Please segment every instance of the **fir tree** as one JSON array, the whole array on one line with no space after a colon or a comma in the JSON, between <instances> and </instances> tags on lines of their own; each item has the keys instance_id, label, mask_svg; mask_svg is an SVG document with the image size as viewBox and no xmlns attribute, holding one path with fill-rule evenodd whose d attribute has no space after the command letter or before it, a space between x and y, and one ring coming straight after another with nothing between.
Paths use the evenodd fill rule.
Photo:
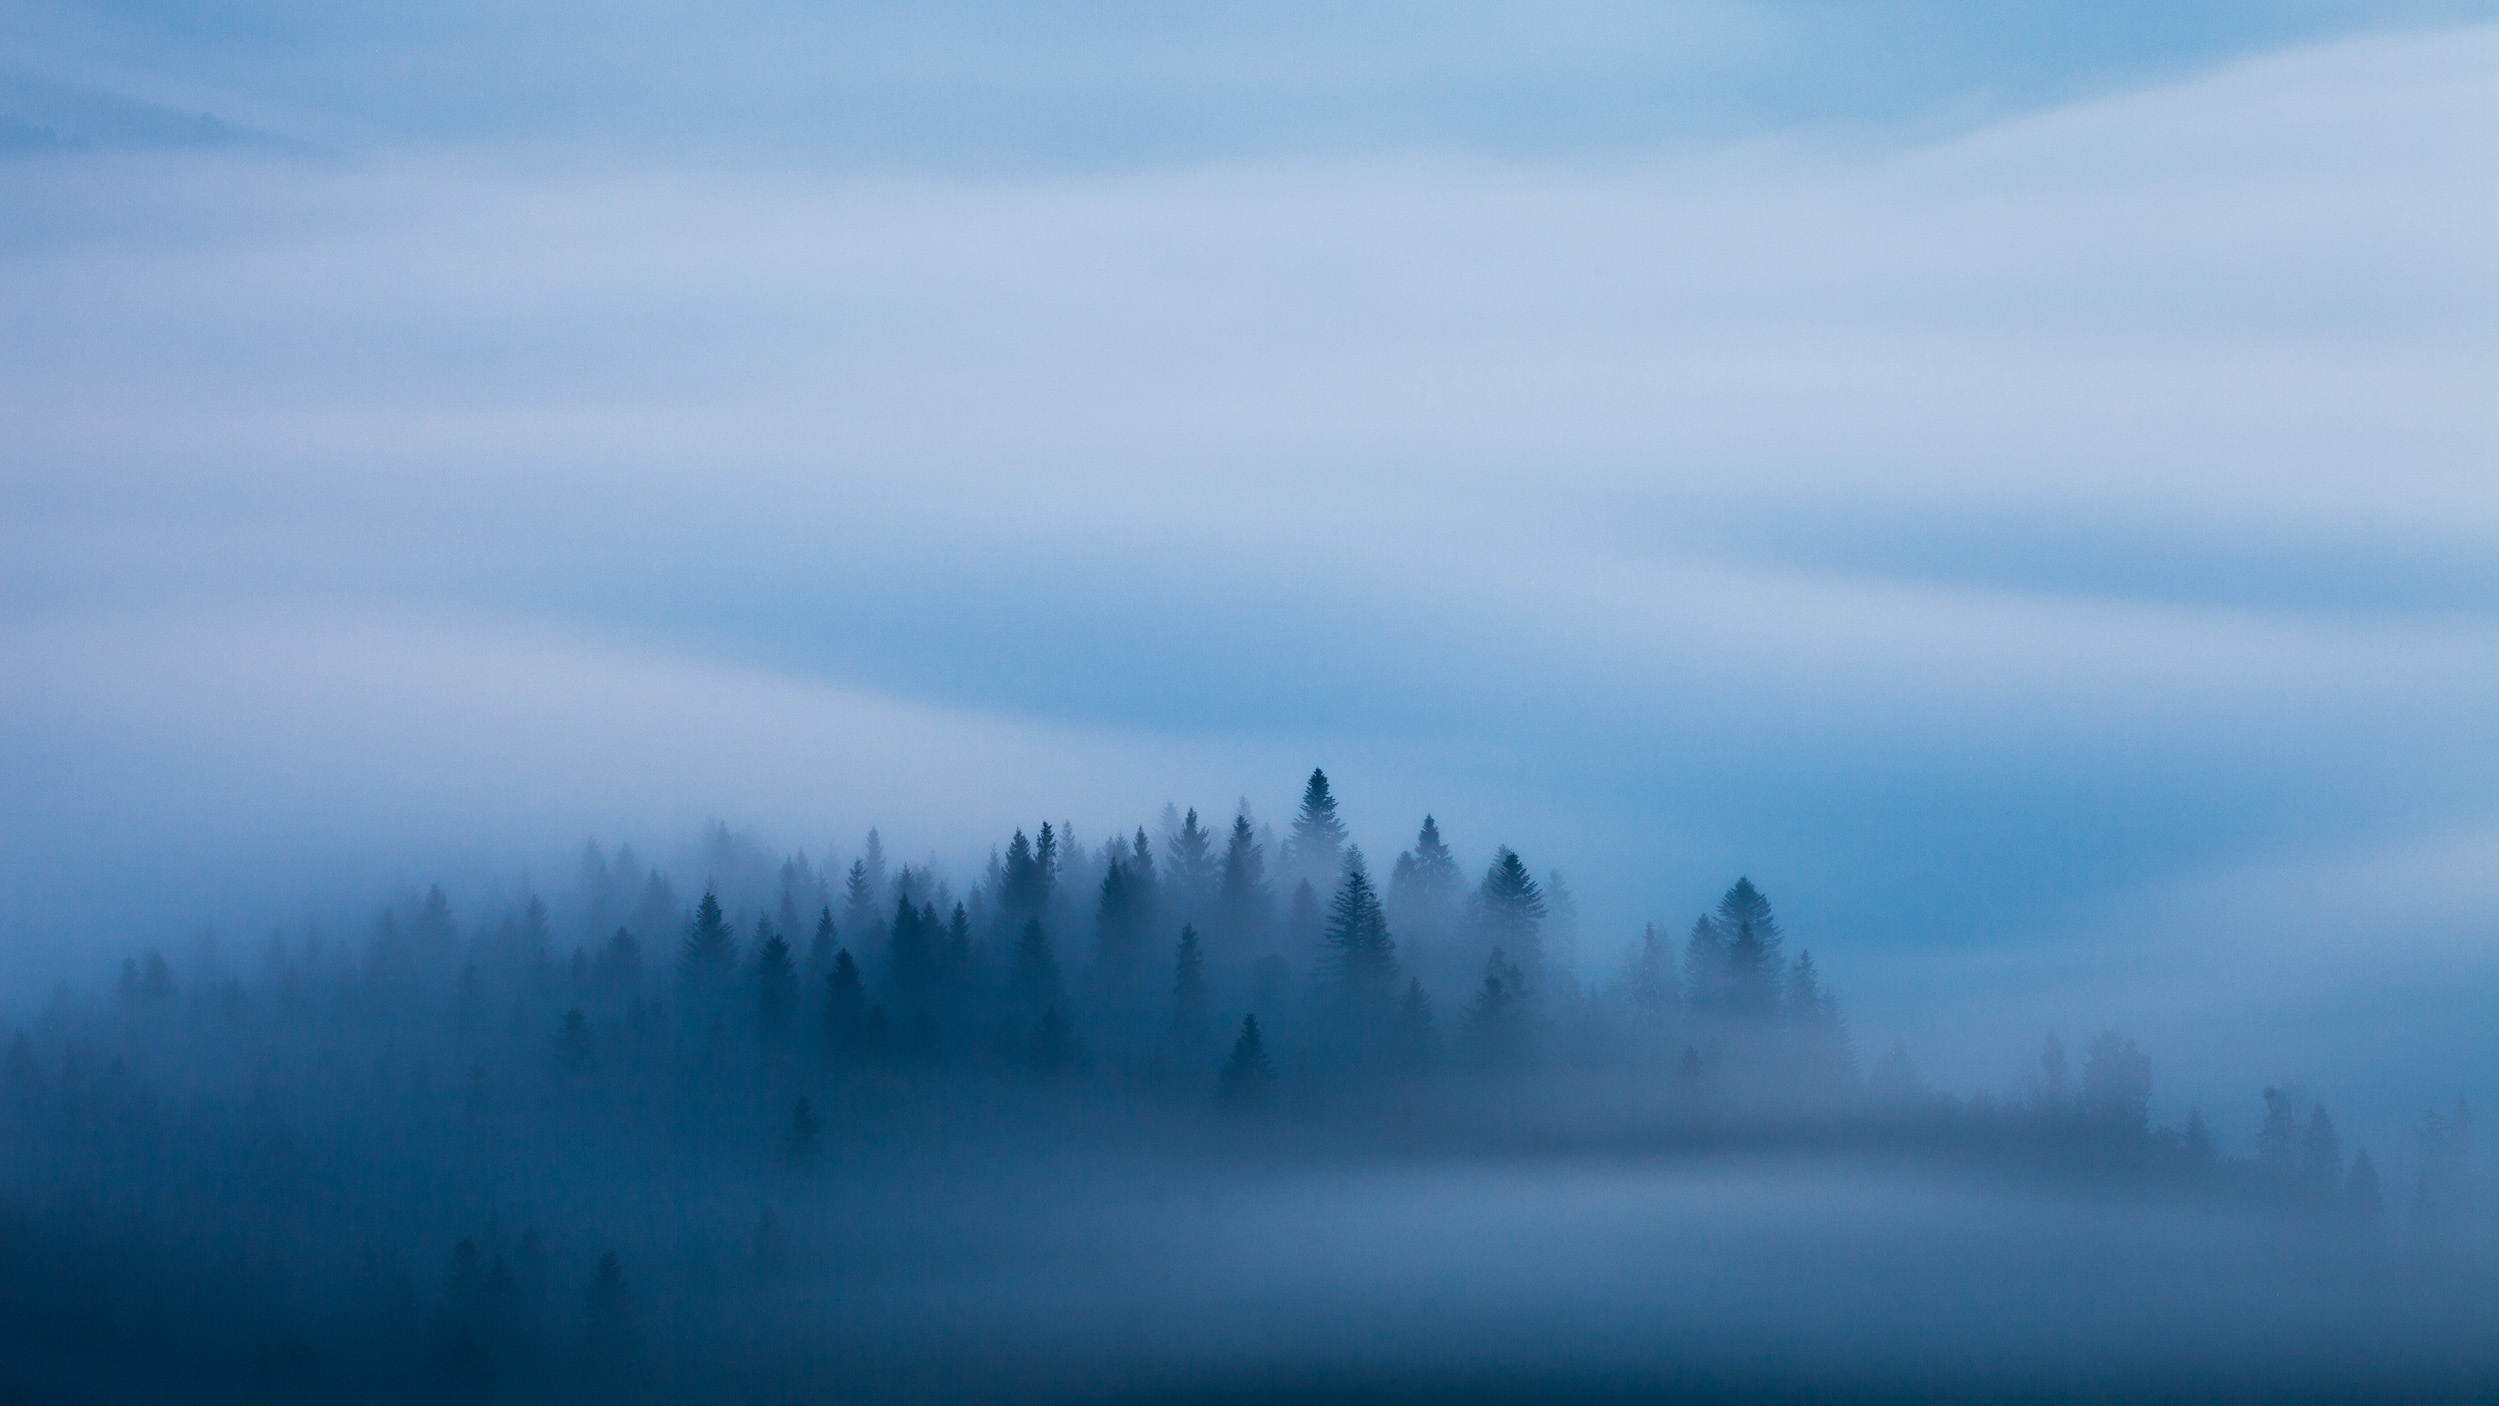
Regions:
<instances>
[{"instance_id":1,"label":"fir tree","mask_svg":"<svg viewBox=\"0 0 2499 1406\"><path fill-rule=\"evenodd\" d=\"M1300 877L1318 882L1332 882L1340 867L1347 833L1338 816L1338 808L1323 770L1314 768L1307 782L1298 812L1291 828L1287 854L1292 871Z\"/></svg>"},{"instance_id":2,"label":"fir tree","mask_svg":"<svg viewBox=\"0 0 2499 1406\"><path fill-rule=\"evenodd\" d=\"M1227 842L1220 879L1219 908L1225 935L1236 943L1253 940L1264 933L1269 916L1269 897L1264 871L1264 857L1246 808L1237 814Z\"/></svg>"},{"instance_id":3,"label":"fir tree","mask_svg":"<svg viewBox=\"0 0 2499 1406\"><path fill-rule=\"evenodd\" d=\"M1507 954L1516 978L1511 984L1513 998L1524 998L1532 989L1543 964L1542 927L1548 912L1543 893L1519 856L1507 846L1499 847L1478 890L1476 912L1485 940L1494 948Z\"/></svg>"},{"instance_id":4,"label":"fir tree","mask_svg":"<svg viewBox=\"0 0 2499 1406\"><path fill-rule=\"evenodd\" d=\"M845 906L843 924L851 934L854 942L866 939L875 926L877 919L877 884L871 876L867 861L863 858L854 861L845 879Z\"/></svg>"},{"instance_id":5,"label":"fir tree","mask_svg":"<svg viewBox=\"0 0 2499 1406\"><path fill-rule=\"evenodd\" d=\"M768 1039L777 1040L787 1034L796 999L796 972L787 941L759 917L758 923L759 951L757 962L757 1005L759 1027Z\"/></svg>"},{"instance_id":6,"label":"fir tree","mask_svg":"<svg viewBox=\"0 0 2499 1406\"><path fill-rule=\"evenodd\" d=\"M1180 916L1192 921L1202 920L1215 891L1216 867L1212 835L1200 825L1197 811L1193 807L1186 812L1185 819L1168 840L1165 861L1170 901Z\"/></svg>"},{"instance_id":7,"label":"fir tree","mask_svg":"<svg viewBox=\"0 0 2499 1406\"><path fill-rule=\"evenodd\" d=\"M1236 1106L1258 1106L1272 1098L1275 1078L1256 1015L1244 1016L1243 1024L1219 1077L1218 1094L1224 1102Z\"/></svg>"},{"instance_id":8,"label":"fir tree","mask_svg":"<svg viewBox=\"0 0 2499 1406\"><path fill-rule=\"evenodd\" d=\"M863 1044L865 995L856 964L847 948L837 951L832 971L826 979L826 1035L830 1049L837 1053L853 1053Z\"/></svg>"},{"instance_id":9,"label":"fir tree","mask_svg":"<svg viewBox=\"0 0 2499 1406\"><path fill-rule=\"evenodd\" d=\"M934 982L941 934L935 930L934 913L925 914L915 908L907 893L896 900L887 947L887 977L893 988L908 1000L924 999Z\"/></svg>"},{"instance_id":10,"label":"fir tree","mask_svg":"<svg viewBox=\"0 0 2499 1406\"><path fill-rule=\"evenodd\" d=\"M1204 1024L1207 996L1200 945L1194 925L1184 925L1175 951L1173 993L1175 1030L1192 1037Z\"/></svg>"},{"instance_id":11,"label":"fir tree","mask_svg":"<svg viewBox=\"0 0 2499 1406\"><path fill-rule=\"evenodd\" d=\"M1098 972L1114 983L1123 980L1134 968L1141 936L1129 875L1129 865L1116 856L1108 862L1099 889L1096 918L1097 940L1095 963Z\"/></svg>"},{"instance_id":12,"label":"fir tree","mask_svg":"<svg viewBox=\"0 0 2499 1406\"><path fill-rule=\"evenodd\" d=\"M1737 1013L1764 1019L1776 1013L1784 965L1781 953L1782 934L1767 899L1747 878L1742 878L1722 896L1713 924L1725 942L1728 1007Z\"/></svg>"},{"instance_id":13,"label":"fir tree","mask_svg":"<svg viewBox=\"0 0 2499 1406\"><path fill-rule=\"evenodd\" d=\"M700 990L717 990L734 969L736 960L735 939L714 891L707 887L688 933L681 966L681 975L688 984Z\"/></svg>"},{"instance_id":14,"label":"fir tree","mask_svg":"<svg viewBox=\"0 0 2499 1406\"><path fill-rule=\"evenodd\" d=\"M828 905L821 908L807 956L808 969L811 973L830 970L838 944L835 925L831 909Z\"/></svg>"},{"instance_id":15,"label":"fir tree","mask_svg":"<svg viewBox=\"0 0 2499 1406\"><path fill-rule=\"evenodd\" d=\"M1394 975L1396 964L1395 943L1389 932L1382 906L1372 886L1358 846L1347 851L1343 877L1331 905L1329 921L1323 939L1328 960L1344 980L1355 983L1384 983Z\"/></svg>"}]
</instances>

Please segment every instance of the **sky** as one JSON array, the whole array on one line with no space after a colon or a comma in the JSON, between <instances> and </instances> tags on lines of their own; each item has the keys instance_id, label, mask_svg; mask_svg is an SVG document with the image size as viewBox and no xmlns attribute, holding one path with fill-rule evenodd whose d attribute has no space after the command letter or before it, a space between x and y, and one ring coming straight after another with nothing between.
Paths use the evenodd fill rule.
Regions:
<instances>
[{"instance_id":1,"label":"sky","mask_svg":"<svg viewBox=\"0 0 2499 1406\"><path fill-rule=\"evenodd\" d=\"M2236 1099L2274 1078L2394 1109L2494 1089L2487 1036L2499 998L2499 263L2499 5L2325 3L1060 6L0 4L0 959L22 992L204 926L246 932L410 878L553 878L588 835L664 853L713 818L816 853L867 828L967 873L1010 827L1069 817L1091 838L1180 804L1284 820L1309 766L1327 766L1360 841L1385 860L1432 810L1470 863L1508 842L1581 894L1589 978L1650 918L1679 927L1739 873L1760 881L1849 1002L1862 1047L1906 1035L1931 1064L1993 1087L2049 1028L2136 1033L2179 1098Z\"/></svg>"}]
</instances>

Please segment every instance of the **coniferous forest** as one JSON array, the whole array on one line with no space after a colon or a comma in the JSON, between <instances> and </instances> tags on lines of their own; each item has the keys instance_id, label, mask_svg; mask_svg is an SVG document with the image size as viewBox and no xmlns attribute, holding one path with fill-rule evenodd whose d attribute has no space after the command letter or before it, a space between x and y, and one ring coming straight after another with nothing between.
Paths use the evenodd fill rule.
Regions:
<instances>
[{"instance_id":1,"label":"coniferous forest","mask_svg":"<svg viewBox=\"0 0 2499 1406\"><path fill-rule=\"evenodd\" d=\"M2153 1062L2120 1031L2045 1040L2023 1087L1981 1095L1930 1088L1906 1046L1860 1049L1842 997L1760 887L1736 876L1711 910L1644 930L1622 960L1571 965L1556 954L1623 946L1582 932L1566 880L1503 845L1465 862L1429 815L1392 858L1353 845L1324 773L1313 772L1287 828L1179 809L1099 841L1046 821L1005 837L976 876L890 860L877 832L836 865L713 829L697 875L589 844L569 885L465 906L430 884L390 896L359 931L306 926L172 956L145 949L21 1017L0 1058L0 1395L10 1401L1688 1397L2451 1392L2497 1387L2487 1181L2463 1104L2422 1111L2412 1147L2358 1148L2298 1089L2248 1089L2252 1145L2224 1145L2198 1111L2155 1125Z\"/></svg>"}]
</instances>

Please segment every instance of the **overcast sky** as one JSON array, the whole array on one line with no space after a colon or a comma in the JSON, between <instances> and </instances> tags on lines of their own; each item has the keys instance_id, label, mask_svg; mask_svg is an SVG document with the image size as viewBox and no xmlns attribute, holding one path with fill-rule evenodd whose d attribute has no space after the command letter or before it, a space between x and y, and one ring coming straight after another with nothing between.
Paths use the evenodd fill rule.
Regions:
<instances>
[{"instance_id":1,"label":"overcast sky","mask_svg":"<svg viewBox=\"0 0 2499 1406\"><path fill-rule=\"evenodd\" d=\"M712 816L820 854L877 822L902 850L971 865L1006 828L1071 815L1091 838L1179 803L1283 818L1309 765L1328 767L1362 841L1389 856L1431 808L1472 863L1503 841L1570 875L1590 910L1590 973L1648 917L1680 925L1739 872L1766 885L1876 1043L1904 1031L1945 1062L2019 1059L2046 1026L2127 1025L2178 1078L2284 1078L2402 1103L2467 1061L2487 1088L2499 917L2499 7L2454 3L1351 6L576 6L0 5L0 871L0 943L21 988L170 932L253 927L408 876L548 874L589 834L662 852Z\"/></svg>"}]
</instances>

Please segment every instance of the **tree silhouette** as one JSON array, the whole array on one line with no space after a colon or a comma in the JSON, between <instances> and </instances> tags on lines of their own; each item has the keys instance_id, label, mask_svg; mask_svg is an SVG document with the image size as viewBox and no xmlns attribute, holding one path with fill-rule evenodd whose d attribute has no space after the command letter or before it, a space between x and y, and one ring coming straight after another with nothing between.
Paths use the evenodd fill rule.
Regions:
<instances>
[{"instance_id":1,"label":"tree silhouette","mask_svg":"<svg viewBox=\"0 0 2499 1406\"><path fill-rule=\"evenodd\" d=\"M1255 1013L1245 1015L1242 1026L1219 1077L1219 1099L1234 1106L1257 1106L1272 1098L1275 1079Z\"/></svg>"}]
</instances>

